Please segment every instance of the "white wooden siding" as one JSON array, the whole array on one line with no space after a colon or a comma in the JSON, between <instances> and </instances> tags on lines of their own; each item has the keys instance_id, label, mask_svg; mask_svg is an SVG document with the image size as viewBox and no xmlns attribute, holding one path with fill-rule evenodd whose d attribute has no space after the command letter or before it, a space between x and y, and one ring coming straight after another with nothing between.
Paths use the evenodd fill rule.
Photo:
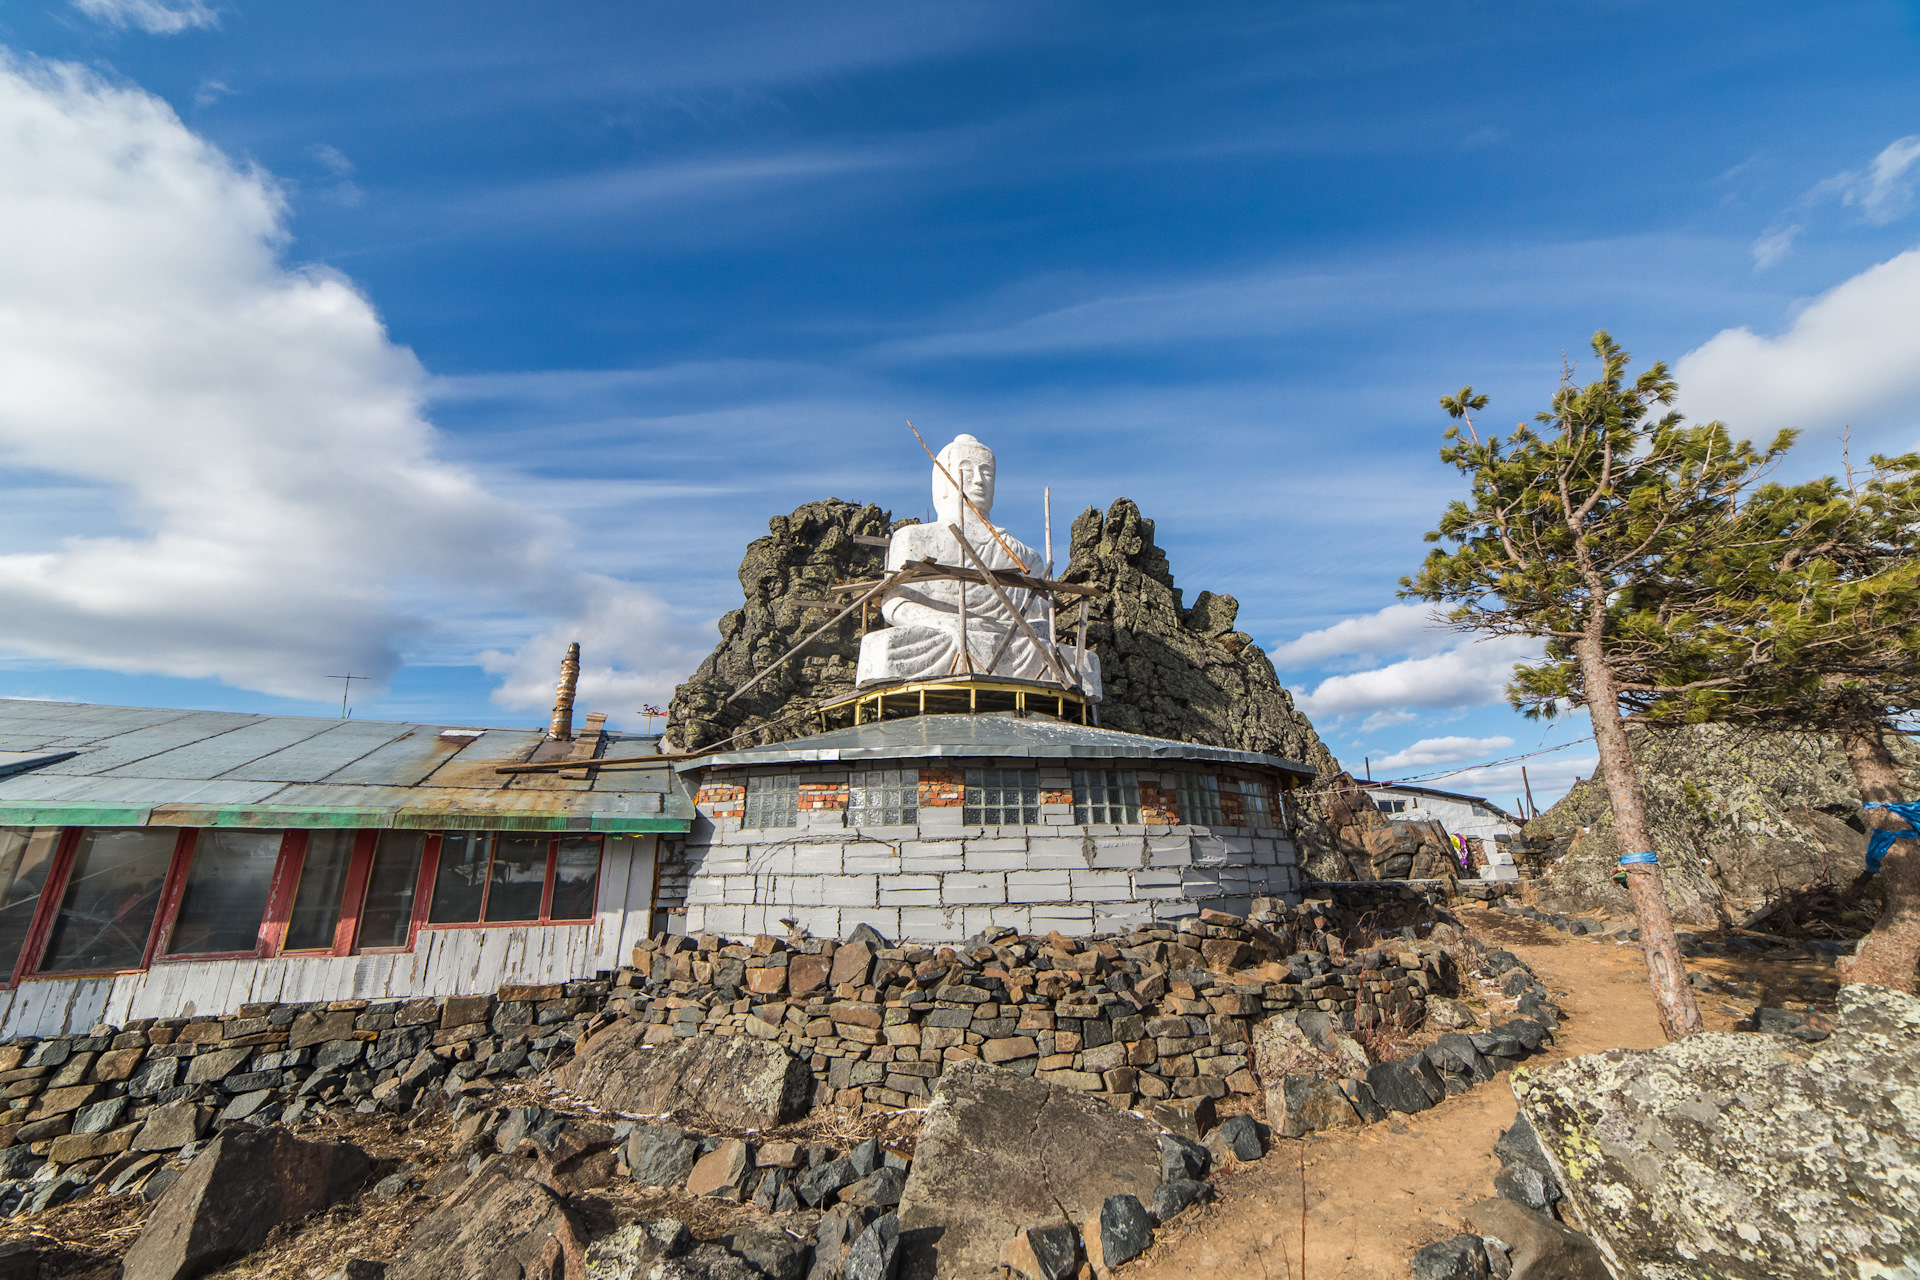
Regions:
<instances>
[{"instance_id":1,"label":"white wooden siding","mask_svg":"<svg viewBox=\"0 0 1920 1280\"><path fill-rule=\"evenodd\" d=\"M646 936L654 905L651 896L657 836L608 839L593 923L421 930L412 952L353 956L161 962L140 974L30 980L0 995L0 1039L82 1033L101 1021L120 1027L136 1018L231 1014L247 1003L298 1003L351 999L382 1000L492 993L503 985L559 983L629 964L632 945Z\"/></svg>"}]
</instances>

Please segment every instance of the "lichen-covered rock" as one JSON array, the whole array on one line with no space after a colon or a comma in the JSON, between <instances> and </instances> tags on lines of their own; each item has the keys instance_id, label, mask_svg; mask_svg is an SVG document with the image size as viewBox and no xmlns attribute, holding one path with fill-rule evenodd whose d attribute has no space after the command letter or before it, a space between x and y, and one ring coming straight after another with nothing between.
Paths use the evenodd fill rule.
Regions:
<instances>
[{"instance_id":1,"label":"lichen-covered rock","mask_svg":"<svg viewBox=\"0 0 1920 1280\"><path fill-rule=\"evenodd\" d=\"M1720 726L1692 726L1680 729L1635 731L1630 740L1646 796L1648 813L1673 915L1684 923L1715 924L1730 899L1752 900L1817 881L1845 884L1863 870L1867 844L1856 785L1836 739L1829 735L1754 731ZM1525 828L1529 839L1546 841L1550 867L1535 882L1542 910L1630 912L1626 894L1611 878L1620 853L1603 784L1597 776L1575 784L1564 797ZM1888 734L1888 744L1910 782L1909 794L1920 794L1920 752L1904 735Z\"/></svg>"},{"instance_id":2,"label":"lichen-covered rock","mask_svg":"<svg viewBox=\"0 0 1920 1280\"><path fill-rule=\"evenodd\" d=\"M1842 987L1834 1033L1820 1044L1761 1034L1699 1034L1652 1051L1593 1054L1515 1075L1514 1092L1562 1186L1618 1273L1653 1280L1773 1280L1913 1274L1920 1265L1920 998L1876 986Z\"/></svg>"},{"instance_id":3,"label":"lichen-covered rock","mask_svg":"<svg viewBox=\"0 0 1920 1280\"><path fill-rule=\"evenodd\" d=\"M642 1043L646 1027L638 1017L619 1022L585 1042L563 1076L568 1088L609 1111L630 1115L665 1115L683 1112L730 1128L769 1129L797 1118L806 1110L813 1083L808 1066L776 1044L745 1037L694 1036L651 1049Z\"/></svg>"},{"instance_id":4,"label":"lichen-covered rock","mask_svg":"<svg viewBox=\"0 0 1920 1280\"><path fill-rule=\"evenodd\" d=\"M738 572L745 603L719 620L721 643L674 694L667 713L667 737L675 748L692 751L746 731L736 742L742 747L787 740L816 730L817 724L793 714L823 699L852 692L860 631L860 615L856 612L733 704L725 700L834 614L809 603L828 600L834 584L879 577L884 571L885 547L856 543L855 536L886 538L896 526L886 511L831 498L810 503L769 521L769 535L750 544Z\"/></svg>"}]
</instances>

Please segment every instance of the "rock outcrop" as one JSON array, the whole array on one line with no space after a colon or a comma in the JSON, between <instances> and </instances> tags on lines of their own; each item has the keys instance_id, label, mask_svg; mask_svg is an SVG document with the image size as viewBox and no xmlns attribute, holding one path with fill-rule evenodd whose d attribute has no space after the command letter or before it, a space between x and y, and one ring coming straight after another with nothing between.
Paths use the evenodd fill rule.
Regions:
<instances>
[{"instance_id":1,"label":"rock outcrop","mask_svg":"<svg viewBox=\"0 0 1920 1280\"><path fill-rule=\"evenodd\" d=\"M215 1269L256 1249L275 1226L346 1199L360 1190L375 1166L365 1153L351 1144L307 1142L278 1127L222 1133L166 1190L125 1259L122 1273L126 1280L183 1280Z\"/></svg>"},{"instance_id":2,"label":"rock outcrop","mask_svg":"<svg viewBox=\"0 0 1920 1280\"><path fill-rule=\"evenodd\" d=\"M860 632L860 614L851 615L735 702L726 699L833 616L834 611L816 607L837 583L878 578L884 571L886 546L855 542L857 536L884 540L898 525L881 508L828 498L769 520L769 535L750 544L738 572L745 603L719 620L720 644L674 694L667 711L666 739L674 749L696 750L734 736L739 747L782 741L815 731L818 725L802 713L819 701L853 691Z\"/></svg>"},{"instance_id":3,"label":"rock outcrop","mask_svg":"<svg viewBox=\"0 0 1920 1280\"><path fill-rule=\"evenodd\" d=\"M1679 921L1714 924L1736 904L1817 882L1844 884L1863 871L1866 845L1857 789L1836 740L1826 735L1755 732L1717 726L1694 726L1675 730L1637 731L1631 736L1671 907ZM1625 892L1611 879L1619 853L1604 785L1597 776L1581 782L1525 828L1530 841L1545 841L1551 865L1537 882L1538 903L1546 910L1630 912ZM1909 779L1920 785L1920 756L1909 739L1890 735L1890 744Z\"/></svg>"},{"instance_id":4,"label":"rock outcrop","mask_svg":"<svg viewBox=\"0 0 1920 1280\"><path fill-rule=\"evenodd\" d=\"M1090 507L1072 523L1065 580L1100 585L1089 609L1088 643L1100 656L1106 695L1099 711L1103 727L1177 740L1269 753L1307 763L1319 772L1314 799L1299 816L1307 871L1324 879L1377 879L1363 835L1387 823L1360 794L1326 794L1351 784L1250 636L1236 629L1237 600L1202 590L1188 606L1150 521L1124 497L1103 513ZM668 740L674 749L695 750L734 736L741 747L812 734L818 725L803 712L822 699L852 692L860 631L859 614L850 616L732 704L727 698L833 615L811 603L826 600L834 584L875 578L883 572L885 548L854 540L883 537L904 524L879 507L829 499L770 520L770 534L751 544L738 572L746 602L720 621L721 643L675 693L668 710ZM1057 622L1063 639L1077 634L1077 614L1068 610Z\"/></svg>"},{"instance_id":5,"label":"rock outcrop","mask_svg":"<svg viewBox=\"0 0 1920 1280\"><path fill-rule=\"evenodd\" d=\"M1516 1077L1514 1091L1568 1197L1620 1274L1663 1280L1698 1277L1743 1280L1910 1275L1920 1263L1920 998L1876 986L1842 987L1833 1034L1817 1044L1768 1034L1699 1034L1649 1052L1609 1051L1557 1063Z\"/></svg>"},{"instance_id":6,"label":"rock outcrop","mask_svg":"<svg viewBox=\"0 0 1920 1280\"><path fill-rule=\"evenodd\" d=\"M813 1081L807 1064L777 1045L750 1037L724 1038L691 1036L652 1048L645 1046L646 1023L630 1018L587 1040L565 1074L569 1088L610 1111L633 1115L662 1115L682 1112L726 1126L756 1129L773 1127L803 1115L811 1099Z\"/></svg>"},{"instance_id":7,"label":"rock outcrop","mask_svg":"<svg viewBox=\"0 0 1920 1280\"><path fill-rule=\"evenodd\" d=\"M995 1274L1003 1247L1018 1232L1042 1225L1074 1225L1100 1216L1109 1197L1125 1194L1150 1201L1162 1175L1157 1125L1080 1093L985 1064L958 1063L942 1077L925 1120L899 1212L908 1278L985 1277Z\"/></svg>"}]
</instances>

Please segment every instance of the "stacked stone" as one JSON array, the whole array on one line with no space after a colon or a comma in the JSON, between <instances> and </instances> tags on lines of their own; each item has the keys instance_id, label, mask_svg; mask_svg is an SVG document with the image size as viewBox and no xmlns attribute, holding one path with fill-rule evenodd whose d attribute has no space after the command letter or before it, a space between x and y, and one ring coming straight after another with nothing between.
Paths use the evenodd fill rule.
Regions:
<instances>
[{"instance_id":1,"label":"stacked stone","mask_svg":"<svg viewBox=\"0 0 1920 1280\"><path fill-rule=\"evenodd\" d=\"M698 1035L746 1035L777 1042L810 1065L820 1100L873 1112L925 1106L937 1077L953 1062L976 1059L1105 1098L1119 1107L1161 1103L1176 1108L1260 1090L1251 1063L1252 1025L1278 1011L1318 1009L1351 1030L1381 1023L1417 1024L1427 995L1451 993L1457 980L1446 952L1400 939L1349 957L1340 944L1354 913L1327 900L1291 905L1267 898L1249 919L1209 910L1171 926L1089 939L1039 938L993 929L964 948L890 947L873 934L845 943L816 939L731 941L718 935L658 936L635 948L636 969L618 976L615 991L648 1025L649 1044Z\"/></svg>"},{"instance_id":2,"label":"stacked stone","mask_svg":"<svg viewBox=\"0 0 1920 1280\"><path fill-rule=\"evenodd\" d=\"M190 1151L214 1130L232 1124L292 1123L328 1107L400 1111L419 1104L432 1088L453 1096L469 1087L485 1090L501 1079L527 1079L567 1052L606 1005L611 983L603 980L502 988L497 995L386 1002L244 1005L236 1016L138 1020L123 1029L96 1027L93 1034L0 1044L0 1096L7 1100L0 1122L0 1215L36 1211L96 1182L124 1190L172 1155Z\"/></svg>"}]
</instances>

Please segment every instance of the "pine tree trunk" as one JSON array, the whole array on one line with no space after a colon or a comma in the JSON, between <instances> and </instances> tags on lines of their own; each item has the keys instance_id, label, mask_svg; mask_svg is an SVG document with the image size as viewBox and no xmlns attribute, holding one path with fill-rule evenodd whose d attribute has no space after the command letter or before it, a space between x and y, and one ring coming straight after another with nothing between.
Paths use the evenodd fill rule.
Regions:
<instances>
[{"instance_id":1,"label":"pine tree trunk","mask_svg":"<svg viewBox=\"0 0 1920 1280\"><path fill-rule=\"evenodd\" d=\"M1886 910L1873 930L1861 943L1855 956L1840 961L1842 981L1883 986L1909 992L1916 991L1916 969L1920 967L1920 840L1896 840L1882 861L1880 873L1887 892ZM1867 722L1842 732L1842 743L1862 801L1901 801L1901 778L1876 722ZM1901 830L1907 825L1883 810L1866 810L1868 825Z\"/></svg>"},{"instance_id":2,"label":"pine tree trunk","mask_svg":"<svg viewBox=\"0 0 1920 1280\"><path fill-rule=\"evenodd\" d=\"M1604 661L1598 636L1590 636L1574 645L1581 664L1599 757L1599 764L1611 805L1619 853L1654 850L1638 772L1631 756L1625 724L1619 712L1613 674ZM1662 873L1657 864L1637 864L1623 867L1659 1018L1667 1038L1674 1041L1704 1029L1687 975L1666 898Z\"/></svg>"}]
</instances>

